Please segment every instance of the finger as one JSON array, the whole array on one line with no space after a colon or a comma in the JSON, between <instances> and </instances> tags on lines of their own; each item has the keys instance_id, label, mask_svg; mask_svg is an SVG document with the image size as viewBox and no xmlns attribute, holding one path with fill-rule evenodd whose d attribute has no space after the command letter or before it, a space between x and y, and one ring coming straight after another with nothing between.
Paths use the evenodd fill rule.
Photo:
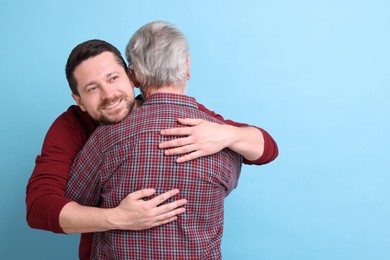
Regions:
<instances>
[{"instance_id":1,"label":"finger","mask_svg":"<svg viewBox=\"0 0 390 260\"><path fill-rule=\"evenodd\" d=\"M196 151L196 146L194 145L185 145L187 146L175 147L177 148L168 149L164 151L164 154L168 156L173 155L179 155L188 153Z\"/></svg>"},{"instance_id":2,"label":"finger","mask_svg":"<svg viewBox=\"0 0 390 260\"><path fill-rule=\"evenodd\" d=\"M175 210L165 214L159 216L159 220L155 220L157 221L153 223L152 226L153 227L169 223L178 219L177 215L185 213L186 209L185 208L181 208L176 210ZM172 215L173 213L173 217Z\"/></svg>"},{"instance_id":3,"label":"finger","mask_svg":"<svg viewBox=\"0 0 390 260\"><path fill-rule=\"evenodd\" d=\"M180 138L172 140L162 142L159 144L159 148L169 148L181 146L187 145L191 142L190 138L186 137L181 137L183 138Z\"/></svg>"},{"instance_id":4,"label":"finger","mask_svg":"<svg viewBox=\"0 0 390 260\"><path fill-rule=\"evenodd\" d=\"M148 197L154 194L157 191L154 189L142 189L129 194L125 199L128 198L134 200L139 200L143 198Z\"/></svg>"},{"instance_id":5,"label":"finger","mask_svg":"<svg viewBox=\"0 0 390 260\"><path fill-rule=\"evenodd\" d=\"M191 134L192 129L190 128L192 127L178 127L180 128L175 128L165 129L160 131L160 134L164 136L185 136Z\"/></svg>"},{"instance_id":6,"label":"finger","mask_svg":"<svg viewBox=\"0 0 390 260\"><path fill-rule=\"evenodd\" d=\"M185 199L180 199L167 204L162 205L158 207L154 210L154 214L160 218L167 218L183 213L184 208L179 208L187 204L187 200Z\"/></svg>"},{"instance_id":7,"label":"finger","mask_svg":"<svg viewBox=\"0 0 390 260\"><path fill-rule=\"evenodd\" d=\"M195 126L201 123L204 120L200 119L184 118L179 118L177 119L178 123L179 123L183 125L191 126Z\"/></svg>"},{"instance_id":8,"label":"finger","mask_svg":"<svg viewBox=\"0 0 390 260\"><path fill-rule=\"evenodd\" d=\"M177 216L175 216L173 217L159 221L154 222L151 226L150 228L166 224L177 220Z\"/></svg>"},{"instance_id":9,"label":"finger","mask_svg":"<svg viewBox=\"0 0 390 260\"><path fill-rule=\"evenodd\" d=\"M181 205L182 207L182 203L178 203L174 205L166 205L159 207L158 206L159 213L155 218L155 222L163 222L172 218L177 217L177 215L183 214L186 210L184 207L178 208L181 207L177 205ZM185 202L186 203L188 202L185 200L181 200ZM166 208L162 209L160 208L164 207Z\"/></svg>"},{"instance_id":10,"label":"finger","mask_svg":"<svg viewBox=\"0 0 390 260\"><path fill-rule=\"evenodd\" d=\"M173 189L171 190L166 192L160 195L159 195L152 199L148 201L148 204L151 204L152 206L156 206L162 203L172 197L178 194L179 192L179 190L177 189Z\"/></svg>"},{"instance_id":11,"label":"finger","mask_svg":"<svg viewBox=\"0 0 390 260\"><path fill-rule=\"evenodd\" d=\"M187 162L188 161L202 157L203 155L200 151L196 151L191 153L190 153L180 157L176 159L176 162L179 163Z\"/></svg>"}]
</instances>

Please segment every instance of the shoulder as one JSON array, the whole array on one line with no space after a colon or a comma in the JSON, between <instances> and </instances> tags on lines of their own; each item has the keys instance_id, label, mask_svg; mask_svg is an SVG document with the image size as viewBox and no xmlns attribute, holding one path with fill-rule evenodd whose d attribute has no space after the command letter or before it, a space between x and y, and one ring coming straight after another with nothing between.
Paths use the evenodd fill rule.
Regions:
<instances>
[{"instance_id":1,"label":"shoulder","mask_svg":"<svg viewBox=\"0 0 390 260\"><path fill-rule=\"evenodd\" d=\"M72 105L56 119L50 127L46 135L44 144L47 146L55 146L68 147L68 148L72 147L76 150L72 152L74 152L80 149L85 143L89 137L96 128L97 124L89 115L81 110L78 106Z\"/></svg>"},{"instance_id":2,"label":"shoulder","mask_svg":"<svg viewBox=\"0 0 390 260\"><path fill-rule=\"evenodd\" d=\"M72 105L55 120L51 126L49 130L56 133L62 133L62 134L66 133L71 134L73 133L84 134L89 137L99 124L93 120L88 114L84 112L76 105Z\"/></svg>"}]
</instances>

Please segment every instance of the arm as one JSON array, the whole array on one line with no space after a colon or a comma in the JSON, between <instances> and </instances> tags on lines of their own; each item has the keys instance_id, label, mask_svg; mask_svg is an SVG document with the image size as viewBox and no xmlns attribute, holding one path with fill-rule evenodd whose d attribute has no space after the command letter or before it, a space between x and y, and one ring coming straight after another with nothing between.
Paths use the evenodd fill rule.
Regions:
<instances>
[{"instance_id":1,"label":"arm","mask_svg":"<svg viewBox=\"0 0 390 260\"><path fill-rule=\"evenodd\" d=\"M77 154L84 144L89 136L96 127L91 119L90 119L76 106L72 106L56 119L48 131L43 144L41 154L37 157L35 167L27 185L26 196L27 220L28 224L33 228L42 229L58 233L64 233L59 223L59 215L62 208L71 201L64 197L68 175L72 163Z\"/></svg>"},{"instance_id":2,"label":"arm","mask_svg":"<svg viewBox=\"0 0 390 260\"><path fill-rule=\"evenodd\" d=\"M58 118L49 129L44 142L41 155L37 157L35 167L26 189L26 198L27 220L30 227L60 233L73 233L99 231L112 229L118 227L118 222L127 229L149 228L153 226L174 220L173 216L182 213L184 209L175 209L185 204L185 199L167 204L158 211L154 204L135 203L136 199L143 195L145 191L140 191L140 194L131 195L124 199L118 209L100 209L81 206L64 197L69 172L74 159L96 127L95 123L76 106L72 106ZM175 195L174 190L155 197L161 200L165 200ZM143 223L132 220L133 216L146 219ZM138 211L138 215L134 214L135 208L143 207L143 211ZM73 214L77 208L77 215ZM122 213L116 216L118 212Z\"/></svg>"},{"instance_id":3,"label":"arm","mask_svg":"<svg viewBox=\"0 0 390 260\"><path fill-rule=\"evenodd\" d=\"M66 233L95 232L117 229L124 230L140 230L150 228L168 223L177 219L177 215L185 212L185 208L178 208L186 203L186 200L180 200L160 206L157 206L174 195L178 194L179 190L172 190L158 196L145 202L142 198L151 196L155 193L155 189L145 189L130 194L124 199L118 207L111 209L106 209L82 206L75 202L71 202L65 205L60 215L60 220L61 226Z\"/></svg>"},{"instance_id":4,"label":"arm","mask_svg":"<svg viewBox=\"0 0 390 260\"><path fill-rule=\"evenodd\" d=\"M165 155L187 154L178 158L176 162L183 162L211 154L213 154L225 148L228 148L240 154L248 160L256 160L262 156L264 148L263 134L253 127L240 127L229 125L225 125L214 123L200 119L190 119L178 119L178 123L191 127L182 127L163 130L161 132L162 135L168 135L185 136L182 138L176 139L164 142L160 144L160 148L165 148L176 147L174 148L165 150Z\"/></svg>"},{"instance_id":5,"label":"arm","mask_svg":"<svg viewBox=\"0 0 390 260\"><path fill-rule=\"evenodd\" d=\"M182 162L194 159L203 156L213 154L225 148L229 148L236 152L241 154L245 158L243 163L250 164L254 164L259 165L269 163L277 157L278 153L278 149L276 143L270 135L263 129L236 122L230 120L226 120L221 116L211 111L199 104L199 109L211 115L227 124L228 125L221 125L197 119L178 119L179 123L191 127L185 127L162 130L161 135L168 135L185 136L185 137L161 143L159 148L168 149L164 152L168 155L187 153L189 154L178 158L177 162Z\"/></svg>"}]
</instances>

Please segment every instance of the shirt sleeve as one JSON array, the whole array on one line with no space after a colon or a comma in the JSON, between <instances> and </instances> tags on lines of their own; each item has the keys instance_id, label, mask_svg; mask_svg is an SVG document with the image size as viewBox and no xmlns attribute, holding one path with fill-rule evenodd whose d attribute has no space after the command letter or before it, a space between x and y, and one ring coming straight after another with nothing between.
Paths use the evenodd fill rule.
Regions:
<instances>
[{"instance_id":1,"label":"shirt sleeve","mask_svg":"<svg viewBox=\"0 0 390 260\"><path fill-rule=\"evenodd\" d=\"M264 151L262 155L262 156L255 160L248 160L244 158L243 164L253 165L261 165L266 164L274 160L278 155L278 147L275 141L268 132L261 128L256 126L252 126L256 128L262 133L264 140ZM227 124L234 126L240 127L251 126L251 125L246 124L224 119L221 115L207 109L204 105L200 104L198 104L199 109L204 112Z\"/></svg>"},{"instance_id":2,"label":"shirt sleeve","mask_svg":"<svg viewBox=\"0 0 390 260\"><path fill-rule=\"evenodd\" d=\"M42 148L41 154L36 157L36 164L26 187L26 204L27 222L30 227L40 229L51 231L57 233L64 233L59 223L59 214L62 209L70 200L64 197L69 172L74 159L85 143L91 132L93 132L96 126L92 119L88 118L77 106L71 106L69 109L57 118L47 132Z\"/></svg>"}]
</instances>

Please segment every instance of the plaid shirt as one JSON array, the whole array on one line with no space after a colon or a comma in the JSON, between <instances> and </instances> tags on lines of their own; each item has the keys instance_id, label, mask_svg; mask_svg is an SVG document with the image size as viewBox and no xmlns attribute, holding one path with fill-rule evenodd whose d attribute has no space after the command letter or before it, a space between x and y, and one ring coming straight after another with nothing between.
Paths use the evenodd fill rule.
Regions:
<instances>
[{"instance_id":1,"label":"plaid shirt","mask_svg":"<svg viewBox=\"0 0 390 260\"><path fill-rule=\"evenodd\" d=\"M181 193L165 203L171 202L176 199L184 198L188 200L185 213L179 216L177 221L147 230L137 231L123 231L117 230L95 233L91 259L221 259L220 245L223 231L224 199L230 191L236 187L241 169L242 157L227 148L215 154L180 164L175 162L178 156L165 156L158 146L160 142L173 138L159 135L160 130L179 126L175 119L180 118L201 118L212 122L221 123L209 115L199 110L195 99L184 95L157 93L146 99L143 105L132 112L121 123L99 127L93 134L73 164L68 184L66 196L82 205L109 208L116 207L130 193L145 188L155 188L158 194L177 187Z\"/></svg>"}]
</instances>

